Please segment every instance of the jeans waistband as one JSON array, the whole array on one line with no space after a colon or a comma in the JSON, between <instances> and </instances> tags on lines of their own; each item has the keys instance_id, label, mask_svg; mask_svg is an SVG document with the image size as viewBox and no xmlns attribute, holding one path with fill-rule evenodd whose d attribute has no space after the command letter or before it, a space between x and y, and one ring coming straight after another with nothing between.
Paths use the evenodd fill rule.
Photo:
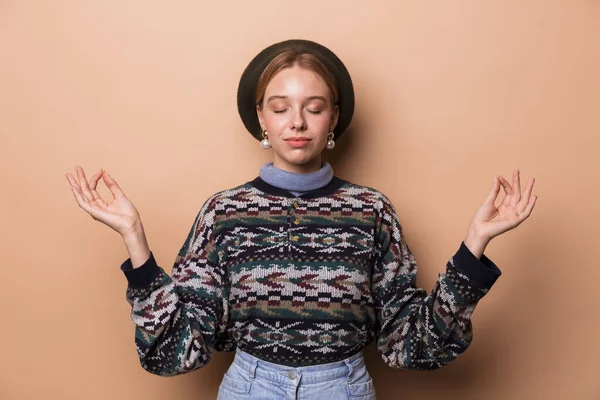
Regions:
<instances>
[{"instance_id":1,"label":"jeans waistband","mask_svg":"<svg viewBox=\"0 0 600 400\"><path fill-rule=\"evenodd\" d=\"M343 360L335 362L298 367L294 367L277 364L260 359L244 351L237 347L233 362L235 364L250 374L253 378L257 376L270 381L282 384L292 384L296 379L300 379L304 383L319 383L350 376L355 370L364 365L364 361L363 352L361 351Z\"/></svg>"}]
</instances>

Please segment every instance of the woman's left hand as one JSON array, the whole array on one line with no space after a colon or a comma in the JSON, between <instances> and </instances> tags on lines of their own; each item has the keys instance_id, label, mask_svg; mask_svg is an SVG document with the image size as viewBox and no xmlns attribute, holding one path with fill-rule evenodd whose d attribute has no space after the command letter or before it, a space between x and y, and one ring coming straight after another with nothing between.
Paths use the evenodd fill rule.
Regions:
<instances>
[{"instance_id":1,"label":"woman's left hand","mask_svg":"<svg viewBox=\"0 0 600 400\"><path fill-rule=\"evenodd\" d=\"M489 241L496 236L516 227L529 217L536 202L537 196L531 194L535 179L534 177L529 180L523 193L521 193L519 170L515 169L513 173L513 187L501 176L496 177L492 188L485 202L477 212L471 221L469 228L469 233L485 241ZM505 195L498 207L494 204L502 185Z\"/></svg>"}]
</instances>

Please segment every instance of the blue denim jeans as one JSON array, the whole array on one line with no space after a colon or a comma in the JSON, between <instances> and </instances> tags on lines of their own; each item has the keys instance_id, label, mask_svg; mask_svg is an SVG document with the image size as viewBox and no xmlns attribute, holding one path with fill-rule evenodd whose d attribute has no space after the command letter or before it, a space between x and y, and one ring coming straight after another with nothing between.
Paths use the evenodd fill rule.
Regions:
<instances>
[{"instance_id":1,"label":"blue denim jeans","mask_svg":"<svg viewBox=\"0 0 600 400\"><path fill-rule=\"evenodd\" d=\"M237 348L233 362L225 374L219 388L217 400L279 400L288 399L311 400L319 399L334 400L377 400L373 381L367 371L362 351L346 359L337 362L299 367L293 367L281 365L261 360Z\"/></svg>"}]
</instances>

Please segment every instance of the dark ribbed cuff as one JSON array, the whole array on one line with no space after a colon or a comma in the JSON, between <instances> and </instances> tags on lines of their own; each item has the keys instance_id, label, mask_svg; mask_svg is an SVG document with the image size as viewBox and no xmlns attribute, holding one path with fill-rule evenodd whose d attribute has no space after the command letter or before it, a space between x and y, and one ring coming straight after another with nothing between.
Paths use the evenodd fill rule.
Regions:
<instances>
[{"instance_id":1,"label":"dark ribbed cuff","mask_svg":"<svg viewBox=\"0 0 600 400\"><path fill-rule=\"evenodd\" d=\"M454 257L455 264L458 270L468 277L472 284L476 287L482 289L490 289L501 274L500 270L484 253L479 260L468 248L463 241Z\"/></svg>"},{"instance_id":2,"label":"dark ribbed cuff","mask_svg":"<svg viewBox=\"0 0 600 400\"><path fill-rule=\"evenodd\" d=\"M127 278L129 287L134 288L144 288L149 286L154 279L162 274L162 269L157 265L152 252L150 252L149 258L140 266L136 268L133 268L130 257L121 264L121 269Z\"/></svg>"}]
</instances>

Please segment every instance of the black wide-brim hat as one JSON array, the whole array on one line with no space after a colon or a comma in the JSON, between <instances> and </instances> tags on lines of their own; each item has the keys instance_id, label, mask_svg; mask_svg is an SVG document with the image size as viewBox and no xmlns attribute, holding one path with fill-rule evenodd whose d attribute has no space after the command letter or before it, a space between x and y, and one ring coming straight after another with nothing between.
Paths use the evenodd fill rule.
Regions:
<instances>
[{"instance_id":1,"label":"black wide-brim hat","mask_svg":"<svg viewBox=\"0 0 600 400\"><path fill-rule=\"evenodd\" d=\"M256 92L258 80L266 66L279 54L287 50L293 50L298 54L309 53L314 55L327 67L334 77L337 85L339 114L338 121L333 131L336 139L343 133L350 123L354 112L354 92L350 74L340 59L330 50L324 46L313 41L298 39L292 39L270 45L255 56L243 72L239 83L237 97L238 111L247 130L258 140L262 140L262 131L256 109Z\"/></svg>"}]
</instances>

